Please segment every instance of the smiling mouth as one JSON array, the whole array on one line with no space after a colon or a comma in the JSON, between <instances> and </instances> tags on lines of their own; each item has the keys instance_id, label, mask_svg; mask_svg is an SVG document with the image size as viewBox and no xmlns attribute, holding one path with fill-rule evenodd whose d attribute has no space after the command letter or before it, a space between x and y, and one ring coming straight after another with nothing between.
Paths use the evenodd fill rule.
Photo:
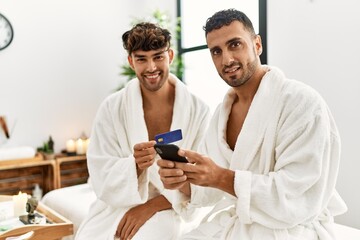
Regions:
<instances>
[{"instance_id":1,"label":"smiling mouth","mask_svg":"<svg viewBox=\"0 0 360 240\"><path fill-rule=\"evenodd\" d=\"M151 74L145 75L146 78L153 79L157 78L159 75L159 73L155 74Z\"/></svg>"},{"instance_id":2,"label":"smiling mouth","mask_svg":"<svg viewBox=\"0 0 360 240\"><path fill-rule=\"evenodd\" d=\"M224 73L229 74L230 74L234 73L240 69L240 66L232 66L234 67L226 68L224 69Z\"/></svg>"},{"instance_id":3,"label":"smiling mouth","mask_svg":"<svg viewBox=\"0 0 360 240\"><path fill-rule=\"evenodd\" d=\"M159 72L157 73L148 74L144 75L144 77L152 82L157 80L160 76L160 73Z\"/></svg>"}]
</instances>

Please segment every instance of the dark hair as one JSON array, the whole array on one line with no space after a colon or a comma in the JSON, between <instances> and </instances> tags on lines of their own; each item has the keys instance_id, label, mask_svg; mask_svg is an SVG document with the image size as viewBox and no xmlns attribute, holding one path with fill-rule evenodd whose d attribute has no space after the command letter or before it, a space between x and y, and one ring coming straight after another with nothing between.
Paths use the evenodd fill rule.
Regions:
<instances>
[{"instance_id":1,"label":"dark hair","mask_svg":"<svg viewBox=\"0 0 360 240\"><path fill-rule=\"evenodd\" d=\"M165 47L170 46L171 35L169 31L158 26L152 23L142 22L144 23L139 23L134 26L131 30L127 31L122 35L123 45L127 51L130 56L133 51L141 50L146 51L161 49Z\"/></svg>"},{"instance_id":2,"label":"dark hair","mask_svg":"<svg viewBox=\"0 0 360 240\"><path fill-rule=\"evenodd\" d=\"M224 10L216 12L214 15L207 19L205 26L203 28L205 31L205 37L210 32L216 29L220 29L222 27L226 25L230 25L233 21L237 21L241 22L248 31L254 35L255 35L255 33L251 20L242 12L235 9L227 9L229 10Z\"/></svg>"}]
</instances>

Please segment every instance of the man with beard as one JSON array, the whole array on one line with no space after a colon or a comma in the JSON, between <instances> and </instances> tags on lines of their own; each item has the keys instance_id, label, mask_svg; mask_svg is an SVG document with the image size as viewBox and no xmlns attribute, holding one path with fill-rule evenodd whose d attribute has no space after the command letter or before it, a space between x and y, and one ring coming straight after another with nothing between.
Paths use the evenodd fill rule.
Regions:
<instances>
[{"instance_id":1,"label":"man with beard","mask_svg":"<svg viewBox=\"0 0 360 240\"><path fill-rule=\"evenodd\" d=\"M203 143L197 152L183 149L179 150L179 155L186 157L191 164L177 163L165 160L158 161L160 175L165 187L169 189L178 189L188 197L188 203L183 205L185 210L201 206L215 206L198 228L185 235L182 239L206 240L221 239L268 239L301 239L314 240L335 239L333 231L333 216L346 212L346 206L335 190L336 180L340 158L340 138L333 118L325 102L315 90L298 81L287 79L279 69L269 66L261 65L260 56L262 49L261 37L255 34L251 21L245 14L235 9L230 9L218 12L208 19L204 28L208 47L215 66L222 79L232 87L216 110L210 124Z\"/></svg>"},{"instance_id":2,"label":"man with beard","mask_svg":"<svg viewBox=\"0 0 360 240\"><path fill-rule=\"evenodd\" d=\"M107 97L99 109L93 127L90 144L87 154L89 172L92 186L96 194L97 199L90 209L89 214L80 227L76 236L77 240L101 239L105 240L122 239L139 239L143 240L158 239L172 240L178 238L181 226L180 210L182 203L182 195L173 191L165 190L158 174L158 167L155 163L158 158L154 149L154 135L181 128L184 138L176 143L181 147L195 150L203 137L209 118L209 107L189 92L184 84L169 72L169 67L174 57L174 53L170 45L171 36L169 31L151 23L141 23L136 25L122 36L124 48L128 51L128 62L136 74L136 78L130 81L125 88Z\"/></svg>"}]
</instances>

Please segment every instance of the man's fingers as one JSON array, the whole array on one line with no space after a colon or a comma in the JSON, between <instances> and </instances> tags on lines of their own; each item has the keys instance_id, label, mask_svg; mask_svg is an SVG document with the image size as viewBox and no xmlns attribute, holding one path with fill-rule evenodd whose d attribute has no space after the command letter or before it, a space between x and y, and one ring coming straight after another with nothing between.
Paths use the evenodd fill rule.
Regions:
<instances>
[{"instance_id":1,"label":"man's fingers","mask_svg":"<svg viewBox=\"0 0 360 240\"><path fill-rule=\"evenodd\" d=\"M136 226L136 225L131 224L126 230L124 237L120 239L122 239L127 240L132 238L133 234L132 236L131 234L134 230ZM137 229L135 232L136 234Z\"/></svg>"},{"instance_id":2,"label":"man's fingers","mask_svg":"<svg viewBox=\"0 0 360 240\"><path fill-rule=\"evenodd\" d=\"M178 152L179 155L187 158L187 160L191 163L201 163L205 160L203 160L203 156L200 154L194 151L188 150L180 149Z\"/></svg>"},{"instance_id":3,"label":"man's fingers","mask_svg":"<svg viewBox=\"0 0 360 240\"><path fill-rule=\"evenodd\" d=\"M119 238L120 237L121 239L125 239L124 238L126 234L127 228L129 227L129 223L125 220L127 220L125 216L125 214L123 218L120 222L118 226L117 233L120 232Z\"/></svg>"},{"instance_id":4,"label":"man's fingers","mask_svg":"<svg viewBox=\"0 0 360 240\"><path fill-rule=\"evenodd\" d=\"M172 161L160 159L157 162L158 166L161 168L173 168L175 167L175 163Z\"/></svg>"},{"instance_id":5,"label":"man's fingers","mask_svg":"<svg viewBox=\"0 0 360 240\"><path fill-rule=\"evenodd\" d=\"M180 169L172 169L162 168L164 169L159 169L159 171L158 171L160 176L164 178L171 177L175 177L182 176L184 175L184 171Z\"/></svg>"},{"instance_id":6,"label":"man's fingers","mask_svg":"<svg viewBox=\"0 0 360 240\"><path fill-rule=\"evenodd\" d=\"M134 145L133 149L135 150L133 151L140 151L144 149L151 148L156 144L156 141L148 141L150 142L145 142L139 143Z\"/></svg>"},{"instance_id":7,"label":"man's fingers","mask_svg":"<svg viewBox=\"0 0 360 240\"><path fill-rule=\"evenodd\" d=\"M187 180L187 176L185 175L181 175L183 176L173 177L161 178L164 184L171 185L185 182Z\"/></svg>"},{"instance_id":8,"label":"man's fingers","mask_svg":"<svg viewBox=\"0 0 360 240\"><path fill-rule=\"evenodd\" d=\"M149 167L154 163L154 159L150 159L152 160L141 161L141 162L136 161L137 165L138 165L139 169L145 169Z\"/></svg>"},{"instance_id":9,"label":"man's fingers","mask_svg":"<svg viewBox=\"0 0 360 240\"><path fill-rule=\"evenodd\" d=\"M187 185L187 181L182 181L174 183L170 184L167 184L163 183L164 187L167 189L178 189L182 188L186 183ZM185 177L182 177L182 179L186 179L186 175Z\"/></svg>"},{"instance_id":10,"label":"man's fingers","mask_svg":"<svg viewBox=\"0 0 360 240\"><path fill-rule=\"evenodd\" d=\"M175 185L181 183L181 184L186 181L187 177L181 169L172 169L162 168L164 169L159 169L159 174L163 183L165 187L171 188L175 188L173 186L175 183Z\"/></svg>"},{"instance_id":11,"label":"man's fingers","mask_svg":"<svg viewBox=\"0 0 360 240\"><path fill-rule=\"evenodd\" d=\"M128 239L132 239L138 231L140 227L141 226L135 225L133 229L132 230L129 235L128 235L126 240Z\"/></svg>"},{"instance_id":12,"label":"man's fingers","mask_svg":"<svg viewBox=\"0 0 360 240\"><path fill-rule=\"evenodd\" d=\"M140 158L146 156L153 156L153 158L156 154L156 152L154 148L152 147L148 148L146 148L138 150L134 150L134 158Z\"/></svg>"},{"instance_id":13,"label":"man's fingers","mask_svg":"<svg viewBox=\"0 0 360 240\"><path fill-rule=\"evenodd\" d=\"M134 236L136 232L132 235L132 233L136 227L136 222L135 222L130 218L129 218L127 214L125 214L119 225L118 230L119 232L120 230L120 238L125 240L129 239L130 235L132 237ZM122 221L124 222L124 223L122 227L123 228L119 228ZM139 229L138 227L137 229Z\"/></svg>"}]
</instances>

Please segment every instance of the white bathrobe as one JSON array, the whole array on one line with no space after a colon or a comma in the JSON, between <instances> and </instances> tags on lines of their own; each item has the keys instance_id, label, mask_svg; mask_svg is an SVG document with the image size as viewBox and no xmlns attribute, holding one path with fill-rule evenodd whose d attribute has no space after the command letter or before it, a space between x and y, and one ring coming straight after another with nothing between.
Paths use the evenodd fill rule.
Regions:
<instances>
[{"instance_id":1,"label":"white bathrobe","mask_svg":"<svg viewBox=\"0 0 360 240\"><path fill-rule=\"evenodd\" d=\"M236 197L212 188L192 186L192 196L188 208L216 204L209 219L205 219L198 229L186 235L181 239L220 239L263 240L276 239L280 240L291 239L305 240L320 239L335 239L332 230L333 216L346 212L346 206L337 193L335 189L340 157L340 138L333 118L325 102L314 90L302 83L287 79L280 70L270 67L270 71L264 76L251 105L241 131L238 137L234 151L231 150L226 142L226 129L228 118L235 95L233 89L229 90L222 103L215 112L206 135L204 145L200 145L200 151L211 157L217 164L235 171L234 188Z\"/></svg>"},{"instance_id":2,"label":"white bathrobe","mask_svg":"<svg viewBox=\"0 0 360 240\"><path fill-rule=\"evenodd\" d=\"M138 143L148 141L148 134L144 117L139 79L132 79L124 89L111 95L102 103L97 114L93 127L89 149L87 153L89 172L92 186L97 196L97 200L91 207L89 214L80 227L76 236L76 240L101 240L114 239L114 235L118 225L124 214L131 208L143 203L156 196L162 194L172 203L173 209L158 212L141 227L134 239L166 239L177 239L181 222L177 210L181 209L184 203L184 196L177 191L164 190L163 185L158 174L158 167L156 162L138 178L137 176L135 160L133 156L133 146ZM190 149L196 149L204 135L210 117L208 106L189 92L184 84L173 75L170 75L170 83L175 86L175 98L171 130L182 129L183 139L175 143L180 147Z\"/></svg>"}]
</instances>

